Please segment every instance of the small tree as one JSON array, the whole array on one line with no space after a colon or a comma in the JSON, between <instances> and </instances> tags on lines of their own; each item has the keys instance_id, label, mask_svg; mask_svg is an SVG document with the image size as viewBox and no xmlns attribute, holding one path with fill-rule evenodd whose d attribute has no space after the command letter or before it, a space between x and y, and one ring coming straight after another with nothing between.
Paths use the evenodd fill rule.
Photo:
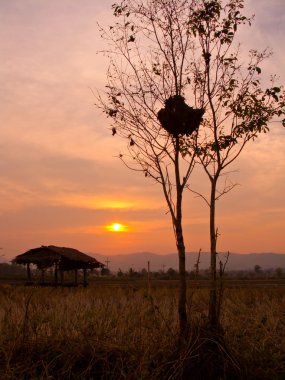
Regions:
<instances>
[{"instance_id":1,"label":"small tree","mask_svg":"<svg viewBox=\"0 0 285 380\"><path fill-rule=\"evenodd\" d=\"M210 240L211 262L211 278L212 282L209 307L209 317L210 323L213 327L219 324L219 313L218 306L221 302L217 298L217 250L218 230L216 226L216 202L224 195L233 189L235 185L226 179L221 188L217 185L221 176L228 174L224 171L237 159L249 141L255 140L260 133L266 133L269 129L268 124L274 117L280 119L285 113L284 92L283 88L275 84L276 77L271 77L269 86L262 85L260 64L271 55L267 50L261 52L250 50L248 63L244 64L240 58L240 46L234 46L234 41L239 27L244 24L251 24L251 19L242 14L244 0L230 0L226 1L214 0L197 0L191 16L193 51L191 66L192 90L195 96L206 110L203 120L203 126L196 148L198 160L205 172L210 182L210 193L209 197L191 189L206 201L210 211Z\"/></svg>"},{"instance_id":2,"label":"small tree","mask_svg":"<svg viewBox=\"0 0 285 380\"><path fill-rule=\"evenodd\" d=\"M277 267L275 271L276 274L278 278L281 278L283 273L283 272L282 268L278 267Z\"/></svg>"},{"instance_id":3,"label":"small tree","mask_svg":"<svg viewBox=\"0 0 285 380\"><path fill-rule=\"evenodd\" d=\"M169 276L169 278L175 278L177 274L177 271L172 268L169 268L166 272L167 276Z\"/></svg>"},{"instance_id":4,"label":"small tree","mask_svg":"<svg viewBox=\"0 0 285 380\"><path fill-rule=\"evenodd\" d=\"M111 272L109 268L105 267L101 269L101 275L104 276L110 276L111 274Z\"/></svg>"},{"instance_id":5,"label":"small tree","mask_svg":"<svg viewBox=\"0 0 285 380\"><path fill-rule=\"evenodd\" d=\"M117 273L117 277L120 278L124 277L124 273L122 271L120 267Z\"/></svg>"},{"instance_id":6,"label":"small tree","mask_svg":"<svg viewBox=\"0 0 285 380\"><path fill-rule=\"evenodd\" d=\"M107 84L105 94L98 94L96 105L104 111L112 120L112 135L119 135L127 140L127 153L118 156L129 169L141 172L161 185L173 226L179 260L180 289L178 310L179 314L180 334L184 335L187 329L186 292L185 249L182 218L182 205L183 193L194 166L194 153L190 157L181 148L186 140L193 142L197 137L197 132L204 109L194 109L185 103L185 90L189 82L189 59L188 54L192 45L191 40L191 26L189 22L193 1L187 0L166 1L162 0L125 0L120 5L114 4L113 9L117 22L107 30L101 29L102 37L108 41L109 49L105 52L111 62L107 74ZM193 106L198 105L193 98Z\"/></svg>"}]
</instances>

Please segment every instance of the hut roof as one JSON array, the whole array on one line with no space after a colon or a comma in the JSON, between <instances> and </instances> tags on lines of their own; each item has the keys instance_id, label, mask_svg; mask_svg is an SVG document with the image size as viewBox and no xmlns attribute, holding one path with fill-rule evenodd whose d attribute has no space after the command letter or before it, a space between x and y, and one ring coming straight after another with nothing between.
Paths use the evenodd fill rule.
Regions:
<instances>
[{"instance_id":1,"label":"hut roof","mask_svg":"<svg viewBox=\"0 0 285 380\"><path fill-rule=\"evenodd\" d=\"M73 248L58 247L51 245L49 246L43 246L36 248L30 250L24 253L17 256L13 259L13 262L19 264L28 264L28 263L37 265L38 268L48 268L58 262L60 268L64 270L72 269L95 268L101 268L105 266L94 258Z\"/></svg>"}]
</instances>

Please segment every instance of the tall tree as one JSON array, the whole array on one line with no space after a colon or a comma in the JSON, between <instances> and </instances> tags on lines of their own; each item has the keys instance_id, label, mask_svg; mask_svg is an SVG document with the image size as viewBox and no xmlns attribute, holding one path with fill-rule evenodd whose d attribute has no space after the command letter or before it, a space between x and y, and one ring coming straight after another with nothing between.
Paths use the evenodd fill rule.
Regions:
<instances>
[{"instance_id":1,"label":"tall tree","mask_svg":"<svg viewBox=\"0 0 285 380\"><path fill-rule=\"evenodd\" d=\"M189 156L181 148L186 140L195 141L200 120L204 111L191 108L184 102L185 90L189 82L189 60L188 53L192 45L191 38L191 27L189 23L192 1L186 0L167 1L163 0L125 0L119 5L112 5L117 22L106 30L101 27L102 37L106 39L109 47L105 52L110 60L110 64L107 74L107 83L105 93L98 93L97 104L112 120L112 133L127 139L127 152L118 156L128 168L141 172L161 185L173 226L179 260L180 287L178 308L180 329L180 334L184 335L187 329L185 250L182 216L183 193L194 166L194 154ZM194 116L189 123L189 115Z\"/></svg>"},{"instance_id":2,"label":"tall tree","mask_svg":"<svg viewBox=\"0 0 285 380\"><path fill-rule=\"evenodd\" d=\"M215 1L197 0L191 18L193 42L192 78L193 82L192 90L196 97L201 99L201 103L206 110L199 140L197 142L197 157L210 182L210 193L208 197L200 194L209 206L210 214L209 222L210 232L211 272L212 285L210 293L209 312L209 319L211 326L216 327L219 323L219 308L220 302L217 298L217 248L218 230L216 226L216 201L231 190L236 185L229 181L223 182L221 187L217 185L221 177L226 174L225 170L238 158L247 144L263 133L269 132L269 123L274 118L285 126L285 99L283 87L275 85L276 77L272 76L268 82L262 83L261 66L262 62L271 55L270 51L266 50L259 52L253 49L249 53L248 63L244 63L245 59L240 50L240 45L234 44L239 27L244 24L251 24L252 19L243 15L244 0Z\"/></svg>"}]
</instances>

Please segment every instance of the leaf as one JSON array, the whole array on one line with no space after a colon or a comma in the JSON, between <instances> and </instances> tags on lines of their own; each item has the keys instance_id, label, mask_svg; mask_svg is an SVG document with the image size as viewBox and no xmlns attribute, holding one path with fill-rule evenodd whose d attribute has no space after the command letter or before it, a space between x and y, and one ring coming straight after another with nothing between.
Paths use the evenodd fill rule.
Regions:
<instances>
[{"instance_id":1,"label":"leaf","mask_svg":"<svg viewBox=\"0 0 285 380\"><path fill-rule=\"evenodd\" d=\"M271 89L275 92L279 93L281 90L279 87L274 87Z\"/></svg>"},{"instance_id":2,"label":"leaf","mask_svg":"<svg viewBox=\"0 0 285 380\"><path fill-rule=\"evenodd\" d=\"M272 97L278 102L279 98L278 97L275 93L272 93Z\"/></svg>"},{"instance_id":3,"label":"leaf","mask_svg":"<svg viewBox=\"0 0 285 380\"><path fill-rule=\"evenodd\" d=\"M113 104L120 104L120 101L117 100L115 96L112 96L112 100Z\"/></svg>"},{"instance_id":4,"label":"leaf","mask_svg":"<svg viewBox=\"0 0 285 380\"><path fill-rule=\"evenodd\" d=\"M118 111L115 109L109 109L107 112L110 117L114 117L115 118L117 114Z\"/></svg>"},{"instance_id":5,"label":"leaf","mask_svg":"<svg viewBox=\"0 0 285 380\"><path fill-rule=\"evenodd\" d=\"M131 35L128 40L128 42L134 42L135 40L134 36L132 35Z\"/></svg>"}]
</instances>

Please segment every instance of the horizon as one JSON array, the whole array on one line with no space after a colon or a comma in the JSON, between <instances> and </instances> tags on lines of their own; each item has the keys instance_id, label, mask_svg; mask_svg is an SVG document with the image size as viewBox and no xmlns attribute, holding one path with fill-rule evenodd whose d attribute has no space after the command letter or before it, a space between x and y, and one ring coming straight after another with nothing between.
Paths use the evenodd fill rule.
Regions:
<instances>
[{"instance_id":1,"label":"horizon","mask_svg":"<svg viewBox=\"0 0 285 380\"><path fill-rule=\"evenodd\" d=\"M116 253L112 255L108 255L101 252L81 252L96 258L96 256L99 256L104 257L107 259L114 257L123 256L141 256L145 255L162 256L177 256L177 252L159 253L148 251L136 251L138 252ZM233 255L243 256L256 255L285 255L285 251L283 252L273 252L267 251L269 252L247 252L243 253L237 252L229 252L230 256ZM185 253L186 255L197 254L200 252L198 251L186 251ZM201 255L210 255L210 251L201 251ZM219 252L218 251L218 255L224 255L228 253L227 251L221 252L223 251ZM12 261L5 261L5 259L2 261L0 261L0 264L3 263L8 263ZM27 252L28 251L24 252L18 253L19 255ZM64 248L74 248L72 247L61 247ZM1 260L1 255L0 256L0 260ZM38 247L34 247L32 248L36 248Z\"/></svg>"},{"instance_id":2,"label":"horizon","mask_svg":"<svg viewBox=\"0 0 285 380\"><path fill-rule=\"evenodd\" d=\"M151 252L136 252L125 254L117 254L110 256L99 253L83 252L96 259L113 273L121 271L125 273L132 269L137 273L149 266L151 272L166 272L169 268L178 271L178 264L177 253L159 254ZM235 252L231 253L227 259L227 252L219 252L218 260L226 264L225 272L247 271L254 271L257 264L264 273L268 270L275 271L278 267L285 271L285 253L263 252L254 252L243 254ZM186 270L191 272L195 270L199 252L186 252ZM199 267L202 271L210 268L210 252L202 252L199 261ZM0 261L0 264L14 265L11 261ZM22 264L16 264L24 267Z\"/></svg>"},{"instance_id":3,"label":"horizon","mask_svg":"<svg viewBox=\"0 0 285 380\"><path fill-rule=\"evenodd\" d=\"M2 56L0 71L2 90L0 107L1 121L0 137L1 141L0 258L8 260L39 245L51 245L71 247L84 252L105 252L104 256L127 255L135 251L153 251L158 255L177 251L170 218L160 187L144 176L127 170L116 157L125 147L124 141L111 134L109 120L94 107L92 89L105 88L107 59L96 52L105 47L95 22L107 25L113 22L111 0L104 1L85 0L83 5L75 0L39 2L32 0L27 4L19 0L0 3L2 22L0 26L0 45ZM249 145L231 169L231 179L240 185L217 204L217 224L219 231L218 250L248 254L261 251L284 254L285 206L284 196L285 190L285 129L277 123L271 123L272 130ZM240 33L243 55L251 48L263 49L269 46L275 54L262 66L262 75L266 78L275 73L280 76L280 83L285 83L285 54L282 48L285 31L285 15L283 2L279 0L254 2L246 1L245 10L247 14L256 13L251 28L244 26ZM208 210L201 200L186 192L184 198L183 218L186 252L209 251ZM208 192L208 184L203 175L194 173L191 184L200 191Z\"/></svg>"}]
</instances>

